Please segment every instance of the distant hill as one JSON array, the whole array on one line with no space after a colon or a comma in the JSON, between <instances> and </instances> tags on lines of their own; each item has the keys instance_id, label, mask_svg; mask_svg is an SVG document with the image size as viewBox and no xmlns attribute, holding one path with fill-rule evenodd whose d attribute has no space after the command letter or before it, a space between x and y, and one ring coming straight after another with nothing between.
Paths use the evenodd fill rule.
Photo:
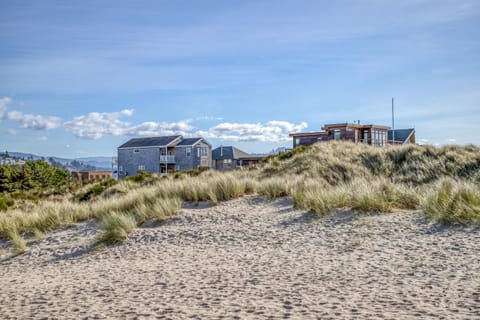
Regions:
<instances>
[{"instance_id":1,"label":"distant hill","mask_svg":"<svg viewBox=\"0 0 480 320\"><path fill-rule=\"evenodd\" d=\"M22 159L29 160L29 159L37 161L40 160L44 160L52 164L55 164L50 161L52 158L54 163L59 163L64 166L66 170L73 171L89 169L88 171L107 171L111 170L111 165L112 157L87 157L68 159L70 158L63 158L51 156L42 156L30 153L14 152L8 151L9 156ZM5 152L0 152L0 156L5 154ZM79 162L82 166L78 165Z\"/></svg>"}]
</instances>

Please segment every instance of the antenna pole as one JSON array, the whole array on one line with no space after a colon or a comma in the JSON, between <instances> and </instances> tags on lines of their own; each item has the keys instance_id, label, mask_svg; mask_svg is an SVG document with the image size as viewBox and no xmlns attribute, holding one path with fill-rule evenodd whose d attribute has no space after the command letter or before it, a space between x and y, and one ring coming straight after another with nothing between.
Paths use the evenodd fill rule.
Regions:
<instances>
[{"instance_id":1,"label":"antenna pole","mask_svg":"<svg viewBox=\"0 0 480 320\"><path fill-rule=\"evenodd\" d=\"M395 142L395 130L394 113L394 99L392 96L392 107L391 105L392 111L392 144L396 143Z\"/></svg>"}]
</instances>

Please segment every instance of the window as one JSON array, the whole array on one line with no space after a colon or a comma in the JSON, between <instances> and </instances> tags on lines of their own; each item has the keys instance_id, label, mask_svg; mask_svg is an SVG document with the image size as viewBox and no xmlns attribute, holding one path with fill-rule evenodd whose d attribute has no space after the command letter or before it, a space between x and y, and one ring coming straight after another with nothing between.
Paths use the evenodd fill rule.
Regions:
<instances>
[{"instance_id":1,"label":"window","mask_svg":"<svg viewBox=\"0 0 480 320\"><path fill-rule=\"evenodd\" d=\"M138 168L138 170L145 170L145 165L139 165Z\"/></svg>"},{"instance_id":2,"label":"window","mask_svg":"<svg viewBox=\"0 0 480 320\"><path fill-rule=\"evenodd\" d=\"M118 172L123 173L123 167L121 166L118 167Z\"/></svg>"},{"instance_id":3,"label":"window","mask_svg":"<svg viewBox=\"0 0 480 320\"><path fill-rule=\"evenodd\" d=\"M138 149L134 149L133 151L134 153L138 153L140 151Z\"/></svg>"},{"instance_id":4,"label":"window","mask_svg":"<svg viewBox=\"0 0 480 320\"><path fill-rule=\"evenodd\" d=\"M225 164L231 164L232 163L232 159L224 159L223 162Z\"/></svg>"},{"instance_id":5,"label":"window","mask_svg":"<svg viewBox=\"0 0 480 320\"><path fill-rule=\"evenodd\" d=\"M297 145L295 146L300 145L301 139L300 138L296 138L295 141L295 145Z\"/></svg>"},{"instance_id":6,"label":"window","mask_svg":"<svg viewBox=\"0 0 480 320\"><path fill-rule=\"evenodd\" d=\"M175 171L179 171L180 169L180 165L175 165Z\"/></svg>"},{"instance_id":7,"label":"window","mask_svg":"<svg viewBox=\"0 0 480 320\"><path fill-rule=\"evenodd\" d=\"M208 155L208 148L206 147L198 147L197 150L197 156L200 157L204 157Z\"/></svg>"},{"instance_id":8,"label":"window","mask_svg":"<svg viewBox=\"0 0 480 320\"><path fill-rule=\"evenodd\" d=\"M188 157L192 156L191 155L192 148L190 147L186 147L186 156Z\"/></svg>"},{"instance_id":9,"label":"window","mask_svg":"<svg viewBox=\"0 0 480 320\"><path fill-rule=\"evenodd\" d=\"M341 136L341 130L339 129L334 129L334 140L340 140Z\"/></svg>"},{"instance_id":10,"label":"window","mask_svg":"<svg viewBox=\"0 0 480 320\"><path fill-rule=\"evenodd\" d=\"M366 129L363 133L363 139L365 144L368 144L368 132Z\"/></svg>"}]
</instances>

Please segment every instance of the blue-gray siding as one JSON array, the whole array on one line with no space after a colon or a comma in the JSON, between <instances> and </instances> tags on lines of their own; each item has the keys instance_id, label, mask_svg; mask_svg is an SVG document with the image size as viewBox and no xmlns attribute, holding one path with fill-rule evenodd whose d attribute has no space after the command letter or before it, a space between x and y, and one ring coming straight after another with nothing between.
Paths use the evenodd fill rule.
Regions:
<instances>
[{"instance_id":1,"label":"blue-gray siding","mask_svg":"<svg viewBox=\"0 0 480 320\"><path fill-rule=\"evenodd\" d=\"M136 176L141 167L142 169L154 173L160 173L160 163L161 149L165 148L153 147L144 147L142 148L136 148L118 149L118 176L120 179L129 176ZM168 149L172 150L176 161L169 166L169 171L174 169L178 171L190 170L204 166L211 167L212 161L211 159L212 155L211 147L205 143L201 142L191 146L177 146ZM201 155L199 150L202 148L206 148L206 155ZM187 154L187 148L191 148L191 152L189 156Z\"/></svg>"},{"instance_id":2,"label":"blue-gray siding","mask_svg":"<svg viewBox=\"0 0 480 320\"><path fill-rule=\"evenodd\" d=\"M123 178L127 176L132 176L136 175L138 171L140 166L144 166L144 170L156 173L160 173L160 148L150 148L128 149L118 149L118 168L119 178Z\"/></svg>"}]
</instances>

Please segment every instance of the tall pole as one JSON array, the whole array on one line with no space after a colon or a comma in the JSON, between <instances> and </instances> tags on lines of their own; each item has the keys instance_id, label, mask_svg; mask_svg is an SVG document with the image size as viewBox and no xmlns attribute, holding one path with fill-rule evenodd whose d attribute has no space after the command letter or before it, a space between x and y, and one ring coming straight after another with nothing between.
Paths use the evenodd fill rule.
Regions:
<instances>
[{"instance_id":1,"label":"tall pole","mask_svg":"<svg viewBox=\"0 0 480 320\"><path fill-rule=\"evenodd\" d=\"M395 142L395 130L394 113L394 99L392 96L392 144L396 143Z\"/></svg>"}]
</instances>

